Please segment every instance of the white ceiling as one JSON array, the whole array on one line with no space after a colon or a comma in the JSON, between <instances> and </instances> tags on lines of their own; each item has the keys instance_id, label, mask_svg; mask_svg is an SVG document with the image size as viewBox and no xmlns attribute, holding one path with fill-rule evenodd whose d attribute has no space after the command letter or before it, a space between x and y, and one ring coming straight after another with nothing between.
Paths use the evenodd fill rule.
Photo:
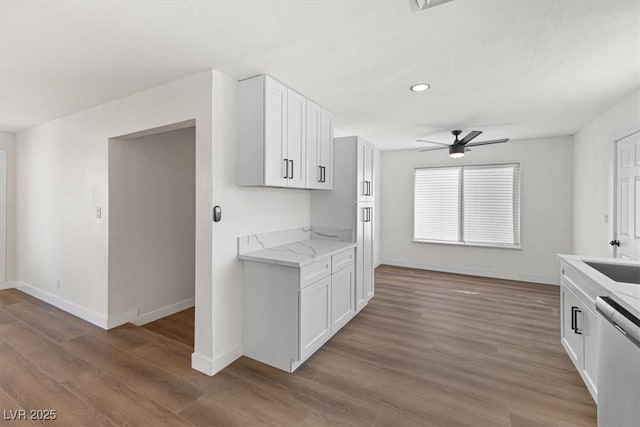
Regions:
<instances>
[{"instance_id":1,"label":"white ceiling","mask_svg":"<svg viewBox=\"0 0 640 427\"><path fill-rule=\"evenodd\" d=\"M449 141L451 128L486 130L481 139L507 137L516 139L571 134L640 86L640 1L470 1L458 0L414 14L407 1L220 1L127 2L115 1L26 2L1 0L0 5L0 129L12 132L209 68L217 68L237 79L267 72L336 113L338 128L344 133L360 134L382 149L416 147L415 138ZM411 93L407 87L423 80L433 86L425 93Z\"/></svg>"}]
</instances>

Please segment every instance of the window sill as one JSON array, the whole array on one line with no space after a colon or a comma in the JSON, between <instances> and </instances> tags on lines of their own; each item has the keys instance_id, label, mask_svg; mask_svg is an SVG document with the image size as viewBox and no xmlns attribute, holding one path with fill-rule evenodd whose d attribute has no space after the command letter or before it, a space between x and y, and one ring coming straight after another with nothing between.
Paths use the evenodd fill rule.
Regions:
<instances>
[{"instance_id":1,"label":"window sill","mask_svg":"<svg viewBox=\"0 0 640 427\"><path fill-rule=\"evenodd\" d=\"M479 243L469 243L463 242L443 241L435 240L419 239L413 239L413 243L419 243L440 244L458 246L478 247L489 248L501 249L522 250L522 245L513 245L509 246L505 245L499 245Z\"/></svg>"}]
</instances>

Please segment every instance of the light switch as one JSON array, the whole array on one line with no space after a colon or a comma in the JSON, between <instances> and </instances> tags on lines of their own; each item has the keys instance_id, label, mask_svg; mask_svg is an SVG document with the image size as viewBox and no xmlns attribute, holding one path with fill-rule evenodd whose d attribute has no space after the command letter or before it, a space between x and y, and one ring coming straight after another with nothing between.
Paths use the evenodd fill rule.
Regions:
<instances>
[{"instance_id":1,"label":"light switch","mask_svg":"<svg viewBox=\"0 0 640 427\"><path fill-rule=\"evenodd\" d=\"M96 210L96 219L101 219L102 215L102 209L101 207L97 207Z\"/></svg>"}]
</instances>

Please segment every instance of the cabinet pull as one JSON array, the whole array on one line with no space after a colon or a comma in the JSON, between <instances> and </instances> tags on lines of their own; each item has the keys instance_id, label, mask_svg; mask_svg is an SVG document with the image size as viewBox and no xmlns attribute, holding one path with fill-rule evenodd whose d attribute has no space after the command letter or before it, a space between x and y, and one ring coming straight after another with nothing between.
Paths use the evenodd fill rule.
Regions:
<instances>
[{"instance_id":1,"label":"cabinet pull","mask_svg":"<svg viewBox=\"0 0 640 427\"><path fill-rule=\"evenodd\" d=\"M322 182L322 166L318 166L319 170L319 175L318 182Z\"/></svg>"},{"instance_id":2,"label":"cabinet pull","mask_svg":"<svg viewBox=\"0 0 640 427\"><path fill-rule=\"evenodd\" d=\"M290 175L288 177L289 179L293 179L294 177L294 162L293 160L289 160L289 161L291 165L290 172L289 171Z\"/></svg>"},{"instance_id":3,"label":"cabinet pull","mask_svg":"<svg viewBox=\"0 0 640 427\"><path fill-rule=\"evenodd\" d=\"M363 188L362 192L362 195L366 196L367 194L367 181L365 180L366 181L362 181Z\"/></svg>"},{"instance_id":4,"label":"cabinet pull","mask_svg":"<svg viewBox=\"0 0 640 427\"><path fill-rule=\"evenodd\" d=\"M322 182L325 183L326 181L326 167L322 166Z\"/></svg>"},{"instance_id":5,"label":"cabinet pull","mask_svg":"<svg viewBox=\"0 0 640 427\"><path fill-rule=\"evenodd\" d=\"M288 159L284 159L285 167L285 173L283 178L286 179L288 179L289 175L289 163Z\"/></svg>"},{"instance_id":6,"label":"cabinet pull","mask_svg":"<svg viewBox=\"0 0 640 427\"><path fill-rule=\"evenodd\" d=\"M574 332L575 334L582 335L582 331L578 328L577 314L583 312L577 307L572 305L571 310L571 328Z\"/></svg>"},{"instance_id":7,"label":"cabinet pull","mask_svg":"<svg viewBox=\"0 0 640 427\"><path fill-rule=\"evenodd\" d=\"M366 219L367 212L367 208L362 208L362 222L367 222Z\"/></svg>"}]
</instances>

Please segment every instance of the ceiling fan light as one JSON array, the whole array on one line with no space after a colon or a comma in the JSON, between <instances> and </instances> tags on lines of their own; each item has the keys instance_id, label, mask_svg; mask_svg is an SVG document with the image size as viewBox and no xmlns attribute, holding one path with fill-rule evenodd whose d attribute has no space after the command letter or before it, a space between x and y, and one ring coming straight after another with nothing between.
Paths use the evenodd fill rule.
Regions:
<instances>
[{"instance_id":1,"label":"ceiling fan light","mask_svg":"<svg viewBox=\"0 0 640 427\"><path fill-rule=\"evenodd\" d=\"M449 155L450 157L455 159L464 157L465 153L465 147L461 145L453 145L449 147Z\"/></svg>"}]
</instances>

